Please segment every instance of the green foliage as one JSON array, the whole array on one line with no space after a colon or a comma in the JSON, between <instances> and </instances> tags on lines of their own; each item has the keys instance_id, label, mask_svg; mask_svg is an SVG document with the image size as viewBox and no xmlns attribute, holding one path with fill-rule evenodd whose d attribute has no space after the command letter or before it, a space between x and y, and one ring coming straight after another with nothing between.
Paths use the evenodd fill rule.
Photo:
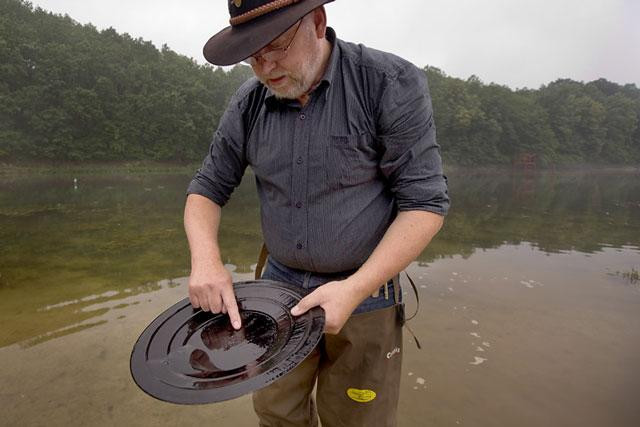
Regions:
<instances>
[{"instance_id":1,"label":"green foliage","mask_svg":"<svg viewBox=\"0 0 640 427\"><path fill-rule=\"evenodd\" d=\"M459 164L481 165L510 163L524 153L535 154L543 165L572 162L587 162L593 164L631 164L640 162L640 90L634 85L621 86L603 79L585 84L569 80L558 80L537 90L514 90L494 84L484 85L475 75L465 81L447 76L438 68L426 67L425 71L430 82L439 139L445 158Z\"/></svg>"},{"instance_id":2,"label":"green foliage","mask_svg":"<svg viewBox=\"0 0 640 427\"><path fill-rule=\"evenodd\" d=\"M200 159L206 151L215 127L231 95L250 75L249 67L236 67L228 73L177 54L164 45L159 51L150 42L124 34L120 35L112 28L100 32L90 25L80 25L67 16L54 15L20 0L0 0L0 160L11 161L30 160L101 161L134 160L186 161Z\"/></svg>"},{"instance_id":3,"label":"green foliage","mask_svg":"<svg viewBox=\"0 0 640 427\"><path fill-rule=\"evenodd\" d=\"M222 69L199 64L170 50L166 45L159 50L150 42L108 29L101 32L91 25L80 25L67 16L54 15L21 0L0 0L0 161L48 160L53 161L98 161L147 160L187 162L200 159L206 152L212 133L235 90L252 75L249 67L237 66L227 72ZM640 90L633 84L622 86L604 79L586 83L560 79L536 90L515 90L495 84L483 84L475 75L465 80L450 77L437 68L426 67L434 108L439 140L445 159L454 163L473 165L509 164L525 153L535 154L542 165L572 162L586 162L594 164L637 164L640 160Z\"/></svg>"}]
</instances>

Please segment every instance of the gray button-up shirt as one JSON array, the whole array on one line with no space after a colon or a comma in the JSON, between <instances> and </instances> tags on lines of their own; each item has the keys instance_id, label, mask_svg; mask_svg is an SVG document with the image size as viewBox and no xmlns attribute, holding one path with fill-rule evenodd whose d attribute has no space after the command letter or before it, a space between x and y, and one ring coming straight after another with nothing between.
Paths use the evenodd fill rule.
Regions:
<instances>
[{"instance_id":1,"label":"gray button-up shirt","mask_svg":"<svg viewBox=\"0 0 640 427\"><path fill-rule=\"evenodd\" d=\"M450 204L436 139L432 108L425 73L410 63L394 55L339 40L332 29L328 27L327 38L332 43L332 52L324 76L304 107L296 101L280 101L255 78L248 80L235 94L216 131L208 154L189 186L187 193L204 195L223 207L239 183L247 166L254 170L261 206L261 219L264 239L271 256L289 267L324 273L356 269L368 258L399 211L422 210L445 215Z\"/></svg>"}]
</instances>

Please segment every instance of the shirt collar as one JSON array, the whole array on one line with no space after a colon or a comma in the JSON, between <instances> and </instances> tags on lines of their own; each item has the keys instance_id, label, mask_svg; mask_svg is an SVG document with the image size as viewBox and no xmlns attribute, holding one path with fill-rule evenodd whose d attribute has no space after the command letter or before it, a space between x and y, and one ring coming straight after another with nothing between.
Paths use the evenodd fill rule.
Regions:
<instances>
[{"instance_id":1,"label":"shirt collar","mask_svg":"<svg viewBox=\"0 0 640 427\"><path fill-rule=\"evenodd\" d=\"M325 81L329 86L332 83L340 54L336 34L333 28L327 26L326 33L326 39L330 42L331 46L331 52L329 60L322 79L321 78L320 85L322 85Z\"/></svg>"},{"instance_id":2,"label":"shirt collar","mask_svg":"<svg viewBox=\"0 0 640 427\"><path fill-rule=\"evenodd\" d=\"M331 43L331 52L328 63L322 78L317 85L313 92L324 91L325 100L328 95L328 89L334 78L340 54L336 34L333 28L327 26L325 38ZM282 100L277 98L269 88L267 88L267 95L264 102L268 110L272 110L280 106L299 106L298 100Z\"/></svg>"}]
</instances>

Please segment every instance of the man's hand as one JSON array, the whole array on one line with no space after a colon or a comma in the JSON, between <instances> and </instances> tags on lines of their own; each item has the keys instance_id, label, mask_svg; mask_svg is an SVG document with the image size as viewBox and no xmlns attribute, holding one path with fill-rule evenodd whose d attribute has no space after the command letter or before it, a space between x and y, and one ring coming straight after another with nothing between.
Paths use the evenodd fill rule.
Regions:
<instances>
[{"instance_id":1,"label":"man's hand","mask_svg":"<svg viewBox=\"0 0 640 427\"><path fill-rule=\"evenodd\" d=\"M206 268L200 268L196 270L192 270L189 282L189 299L194 308L200 308L204 311L210 311L213 313L228 313L232 324L235 329L241 328L241 321L233 289L231 274L222 266L209 266Z\"/></svg>"},{"instance_id":2,"label":"man's hand","mask_svg":"<svg viewBox=\"0 0 640 427\"><path fill-rule=\"evenodd\" d=\"M325 325L324 332L331 334L338 334L352 313L361 301L354 289L347 280L341 281L337 281L329 282L319 287L305 297L291 310L291 314L295 316L302 315L310 309L316 306L322 307L325 312Z\"/></svg>"}]
</instances>

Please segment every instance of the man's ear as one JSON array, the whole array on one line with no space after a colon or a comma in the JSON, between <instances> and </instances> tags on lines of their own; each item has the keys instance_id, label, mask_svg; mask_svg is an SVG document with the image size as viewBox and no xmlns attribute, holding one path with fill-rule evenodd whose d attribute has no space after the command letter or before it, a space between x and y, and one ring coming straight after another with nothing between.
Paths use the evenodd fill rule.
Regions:
<instances>
[{"instance_id":1,"label":"man's ear","mask_svg":"<svg viewBox=\"0 0 640 427\"><path fill-rule=\"evenodd\" d=\"M313 10L313 20L316 34L317 38L321 39L325 38L326 29L327 25L326 14L324 6L321 6Z\"/></svg>"}]
</instances>

